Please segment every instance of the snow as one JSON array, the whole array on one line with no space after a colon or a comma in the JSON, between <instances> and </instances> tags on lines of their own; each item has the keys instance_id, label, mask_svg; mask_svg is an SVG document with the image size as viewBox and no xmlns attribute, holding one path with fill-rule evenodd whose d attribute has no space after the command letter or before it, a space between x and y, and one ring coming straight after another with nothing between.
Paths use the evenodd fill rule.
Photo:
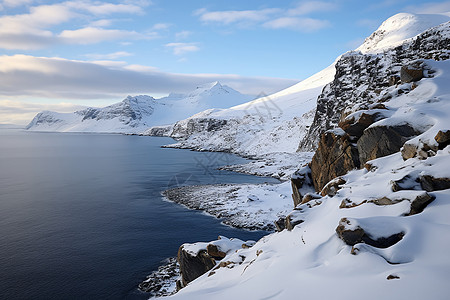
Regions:
<instances>
[{"instance_id":1,"label":"snow","mask_svg":"<svg viewBox=\"0 0 450 300\"><path fill-rule=\"evenodd\" d=\"M170 94L169 96L158 99L145 95L133 96L129 96L120 102L103 108L89 108L73 113L59 113L46 111L39 114L34 118L28 126L28 130L39 131L82 132L132 133L140 133L152 126L170 124L207 109L216 108L224 108L243 103L251 99L251 96L241 94L226 85L222 85L218 82L214 82L197 87L194 91L184 94Z\"/></svg>"},{"instance_id":2,"label":"snow","mask_svg":"<svg viewBox=\"0 0 450 300\"><path fill-rule=\"evenodd\" d=\"M267 218L289 213L305 221L290 231L285 230L265 236L249 249L241 249L226 256L223 261L232 262L232 267L214 269L214 274L209 273L200 277L168 299L295 299L300 296L309 299L419 299L448 299L448 279L450 275L450 261L447 256L450 245L450 189L428 192L434 199L422 212L410 216L411 203L417 196L426 195L416 180L419 176L427 174L442 178L450 178L450 145L435 152L434 156L423 159L416 157L404 160L399 152L370 161L371 169L353 170L342 177L346 182L334 197L325 196L309 205L304 203L292 211L289 182L267 186L240 186L237 192L225 191L229 198L224 198L216 186L211 187L211 195L225 200L218 207L223 206L222 214L244 215L244 218L234 218L235 222L243 224ZM408 123L421 132L406 143L419 146L425 144L437 146L434 137L438 131L450 129L450 62L425 60L426 64L436 71L432 77L420 80L416 86L388 87L391 92L399 88L408 88L409 92L402 94L392 94L392 99L384 103L388 109L387 118L376 122L372 126ZM349 221L348 228L362 228L373 240L400 233L404 234L400 241L387 248L378 248L361 242L351 246L345 244L335 232L343 217ZM410 20L409 15L398 15L384 25L393 32L404 33L402 39L416 32L406 30L396 20L410 24L417 24L417 19ZM392 191L392 183L406 177L410 177L405 184L411 184L411 190ZM385 197L395 201L393 205L378 205L370 201ZM204 200L206 208L211 202L211 198L196 197ZM259 164L240 168L249 172ZM341 207L341 203L352 203L356 206ZM395 44L394 38L387 35L388 42ZM281 202L276 194L287 196ZM249 202L249 196L256 200ZM376 47L385 45L379 42ZM289 205L292 212L286 210Z\"/></svg>"},{"instance_id":3,"label":"snow","mask_svg":"<svg viewBox=\"0 0 450 300\"><path fill-rule=\"evenodd\" d=\"M355 50L360 51L365 54L372 53L379 53L386 49L397 46L403 43L404 41L414 37L426 30L445 22L450 21L450 13L434 14L422 14L400 13L391 17L384 22L382 24L372 35L368 37L362 45Z\"/></svg>"}]
</instances>

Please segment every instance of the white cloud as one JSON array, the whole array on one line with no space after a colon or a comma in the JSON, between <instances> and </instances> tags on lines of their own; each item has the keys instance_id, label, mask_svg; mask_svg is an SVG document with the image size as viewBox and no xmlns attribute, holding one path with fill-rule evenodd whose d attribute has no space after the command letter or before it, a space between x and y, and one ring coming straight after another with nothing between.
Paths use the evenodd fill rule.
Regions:
<instances>
[{"instance_id":1,"label":"white cloud","mask_svg":"<svg viewBox=\"0 0 450 300\"><path fill-rule=\"evenodd\" d=\"M442 2L432 2L414 6L409 6L404 10L408 12L418 13L429 14L433 14L438 13L438 14L442 13L446 13L450 12L450 1L446 1Z\"/></svg>"},{"instance_id":2,"label":"white cloud","mask_svg":"<svg viewBox=\"0 0 450 300\"><path fill-rule=\"evenodd\" d=\"M35 1L33 0L4 0L0 2L2 4L6 7L16 7L24 5L30 4Z\"/></svg>"},{"instance_id":3,"label":"white cloud","mask_svg":"<svg viewBox=\"0 0 450 300\"><path fill-rule=\"evenodd\" d=\"M21 101L4 99L0 99L0 124L13 124L24 125L29 123L33 118L36 114L44 110L51 110L61 112L73 112L84 108L85 107L76 104L61 102L63 103L48 104L25 102Z\"/></svg>"},{"instance_id":4,"label":"white cloud","mask_svg":"<svg viewBox=\"0 0 450 300\"><path fill-rule=\"evenodd\" d=\"M309 18L282 17L265 23L263 25L268 28L276 29L280 29L282 28L294 30L302 32L312 32L317 31L326 27L329 27L330 25L329 21Z\"/></svg>"},{"instance_id":5,"label":"white cloud","mask_svg":"<svg viewBox=\"0 0 450 300\"><path fill-rule=\"evenodd\" d=\"M312 32L330 26L330 22L326 20L322 20L305 16L317 12L325 12L337 9L338 7L334 2L316 1L307 1L299 3L296 7L290 9L270 8L256 10L228 11L209 11L203 8L196 11L193 15L198 15L200 20L206 23L219 23L225 25L236 24L241 25L259 25L267 28L278 29L285 29L296 30L302 32Z\"/></svg>"},{"instance_id":6,"label":"white cloud","mask_svg":"<svg viewBox=\"0 0 450 300\"><path fill-rule=\"evenodd\" d=\"M295 8L291 9L288 10L288 15L294 16L301 15L305 15L316 12L323 12L335 10L338 6L336 4L331 2L315 1L305 1L307 2L302 2L298 4Z\"/></svg>"},{"instance_id":7,"label":"white cloud","mask_svg":"<svg viewBox=\"0 0 450 300\"><path fill-rule=\"evenodd\" d=\"M99 28L111 25L111 20L99 19L101 20L93 20L90 26L84 28L63 30L60 33L52 31L52 27L60 26L77 18L82 19L95 17L98 15L107 15L115 13L138 14L143 13L142 5L149 3L119 4L114 4L81 0L79 1L68 1L54 4L34 6L29 8L29 12L24 14L10 15L5 15L0 17L0 47L6 49L21 49L26 50L43 48L49 46L60 43L70 43L85 44L127 38L153 38L157 35L153 33L140 34L134 31L129 31L113 29L107 30Z\"/></svg>"},{"instance_id":8,"label":"white cloud","mask_svg":"<svg viewBox=\"0 0 450 300\"><path fill-rule=\"evenodd\" d=\"M121 30L113 29L106 29L91 27L85 27L85 28L74 30L65 30L60 33L58 37L61 38L63 42L71 44L89 44L101 42L106 41L118 40L123 39L142 39L147 37L142 34L132 31Z\"/></svg>"},{"instance_id":9,"label":"white cloud","mask_svg":"<svg viewBox=\"0 0 450 300\"><path fill-rule=\"evenodd\" d=\"M152 26L152 30L163 30L167 29L171 26L172 26L171 24L167 23L158 23Z\"/></svg>"},{"instance_id":10,"label":"white cloud","mask_svg":"<svg viewBox=\"0 0 450 300\"><path fill-rule=\"evenodd\" d=\"M185 39L192 35L192 33L193 32L184 30L179 32L178 31L175 35L175 38L179 40L181 39Z\"/></svg>"},{"instance_id":11,"label":"white cloud","mask_svg":"<svg viewBox=\"0 0 450 300\"><path fill-rule=\"evenodd\" d=\"M133 65L129 66L124 63L112 62L100 62L96 63L55 58L36 57L24 55L15 55L11 56L3 55L0 59L0 97L42 97L58 99L101 99L115 97L121 98L128 94L148 94L178 92L187 92L197 85L218 80L233 87L244 93L257 94L262 91L269 94L295 84L298 80L261 77L247 77L230 74L187 74L167 73L151 67Z\"/></svg>"},{"instance_id":12,"label":"white cloud","mask_svg":"<svg viewBox=\"0 0 450 300\"><path fill-rule=\"evenodd\" d=\"M201 9L194 13L200 16L200 20L206 22L215 22L225 24L229 24L239 22L256 22L263 21L269 18L269 16L280 11L279 9L270 9L254 10L232 11L216 11L210 12L204 9Z\"/></svg>"},{"instance_id":13,"label":"white cloud","mask_svg":"<svg viewBox=\"0 0 450 300\"><path fill-rule=\"evenodd\" d=\"M197 43L169 43L164 46L171 48L172 49L174 54L177 55L182 55L189 52L195 52L200 50L200 48L195 44Z\"/></svg>"},{"instance_id":14,"label":"white cloud","mask_svg":"<svg viewBox=\"0 0 450 300\"><path fill-rule=\"evenodd\" d=\"M83 55L86 57L90 59L101 60L114 60L123 57L133 56L133 54L125 51L124 51L113 52L115 53L102 54L94 53Z\"/></svg>"}]
</instances>

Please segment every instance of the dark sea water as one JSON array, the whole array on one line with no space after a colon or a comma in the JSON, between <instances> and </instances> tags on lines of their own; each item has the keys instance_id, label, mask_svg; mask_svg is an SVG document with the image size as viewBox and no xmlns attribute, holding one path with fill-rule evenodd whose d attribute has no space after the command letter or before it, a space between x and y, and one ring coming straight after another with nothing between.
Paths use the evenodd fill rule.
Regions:
<instances>
[{"instance_id":1,"label":"dark sea water","mask_svg":"<svg viewBox=\"0 0 450 300\"><path fill-rule=\"evenodd\" d=\"M244 182L249 183L268 181L262 178L215 170L217 165L244 162L242 158L222 153L202 153L185 150L159 148L162 144L173 143L171 139L163 138L98 134L82 134L36 133L0 128L0 299L146 299L148 295L137 290L137 285L167 257L175 256L181 243L214 240L219 235L244 239L257 239L262 236L263 232L248 232L224 226L216 219L163 200L159 192L179 184Z\"/></svg>"}]
</instances>

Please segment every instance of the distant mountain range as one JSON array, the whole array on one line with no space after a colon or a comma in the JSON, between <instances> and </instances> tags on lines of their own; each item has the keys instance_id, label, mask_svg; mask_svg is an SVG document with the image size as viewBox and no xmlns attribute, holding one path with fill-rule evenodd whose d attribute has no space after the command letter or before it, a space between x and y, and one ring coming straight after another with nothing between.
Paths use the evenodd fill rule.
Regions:
<instances>
[{"instance_id":1,"label":"distant mountain range","mask_svg":"<svg viewBox=\"0 0 450 300\"><path fill-rule=\"evenodd\" d=\"M126 133L139 133L155 125L170 124L204 110L211 108L225 108L244 103L251 100L251 96L242 94L231 88L218 82L213 82L198 87L193 91L187 94L174 94L158 99L145 95L129 96L120 102L103 108L88 108L72 113L60 113L49 111L43 111L36 115L26 128L33 131L83 132Z\"/></svg>"}]
</instances>

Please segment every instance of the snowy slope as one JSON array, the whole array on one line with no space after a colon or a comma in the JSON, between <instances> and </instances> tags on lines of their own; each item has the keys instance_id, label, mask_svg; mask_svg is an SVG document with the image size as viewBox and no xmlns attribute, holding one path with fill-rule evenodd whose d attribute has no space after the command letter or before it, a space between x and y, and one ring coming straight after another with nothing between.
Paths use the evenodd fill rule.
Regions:
<instances>
[{"instance_id":1,"label":"snowy slope","mask_svg":"<svg viewBox=\"0 0 450 300\"><path fill-rule=\"evenodd\" d=\"M251 96L243 95L229 87L221 84L218 82L213 82L198 87L193 91L187 94L170 94L169 96L158 99L148 96L129 96L121 102L102 108L89 108L73 113L59 113L46 111L38 114L30 123L27 127L30 130L42 131L101 132L130 133L136 133L141 132L147 129L151 126L169 124L206 109L211 108L223 108L228 107L248 101Z\"/></svg>"},{"instance_id":2,"label":"snowy slope","mask_svg":"<svg viewBox=\"0 0 450 300\"><path fill-rule=\"evenodd\" d=\"M448 279L450 275L450 261L447 256L450 245L450 189L443 187L429 189L420 183L424 175L450 181L450 145L444 146L436 142L435 137L439 131L450 131L450 60L441 61L425 60L425 64L434 72L432 76L418 81L385 88L394 96L384 103L390 112L389 117L370 125L375 126L408 123L423 132L405 143L421 148L426 146L431 149L427 155L404 160L400 152L370 161L368 169L355 170L342 177L346 182L334 197L328 196L300 205L291 213L293 217L304 221L291 231L286 230L266 236L249 249L241 249L224 257L223 267L219 267L195 280L169 299L296 299L300 296L307 299L364 299L368 300L389 299L448 299ZM339 238L336 230L341 223L351 230L361 228L374 240L398 234L402 237L386 248L359 241L351 247ZM426 194L434 199L425 209L412 214L413 200ZM257 195L260 208L266 200L269 208L274 198L273 193L264 198L264 191ZM395 200L390 204L376 203L384 197ZM394 189L394 181L403 183L401 190ZM406 90L407 85L415 87L404 93L396 93L400 89ZM259 215L254 213L248 216L254 223Z\"/></svg>"},{"instance_id":3,"label":"snowy slope","mask_svg":"<svg viewBox=\"0 0 450 300\"><path fill-rule=\"evenodd\" d=\"M370 53L378 53L386 49L400 45L404 41L414 37L428 29L450 20L450 13L440 14L421 14L399 13L388 19L371 35L369 36L361 46L356 49L356 51L360 51L365 54Z\"/></svg>"},{"instance_id":4,"label":"snowy slope","mask_svg":"<svg viewBox=\"0 0 450 300\"><path fill-rule=\"evenodd\" d=\"M221 110L206 111L179 122L172 127L166 127L164 134L179 139L178 143L170 146L175 147L214 151L227 151L247 156L258 156L275 152L297 152L299 142L305 137L314 118L317 99L321 94L324 87L335 79L335 66L340 57L338 57L332 65L296 85L274 94L262 97L253 101L227 109ZM357 50L363 53L380 53L385 50L399 45L431 27L450 20L449 15L442 14L430 15L401 13L394 16L385 21ZM206 121L210 124L215 123L214 130L209 130L200 124ZM143 134L153 135L158 131L150 130Z\"/></svg>"}]
</instances>

